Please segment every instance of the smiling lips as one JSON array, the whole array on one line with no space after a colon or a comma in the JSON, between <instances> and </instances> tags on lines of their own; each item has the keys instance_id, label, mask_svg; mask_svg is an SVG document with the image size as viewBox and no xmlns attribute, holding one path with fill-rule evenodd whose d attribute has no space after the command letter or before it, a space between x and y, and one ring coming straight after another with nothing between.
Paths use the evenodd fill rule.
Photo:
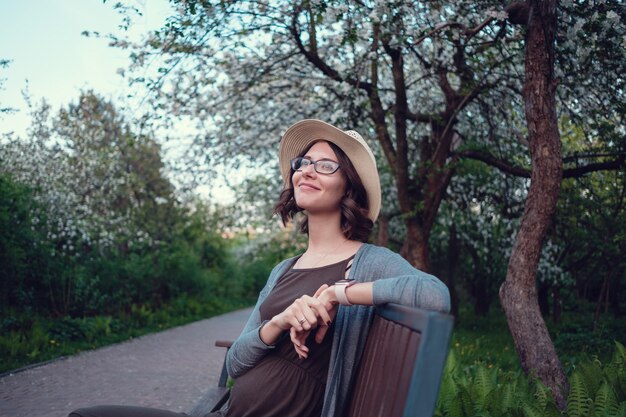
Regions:
<instances>
[{"instance_id":1,"label":"smiling lips","mask_svg":"<svg viewBox=\"0 0 626 417\"><path fill-rule=\"evenodd\" d=\"M320 190L320 188L308 183L301 183L303 184L299 184L299 188L307 188L316 190Z\"/></svg>"}]
</instances>

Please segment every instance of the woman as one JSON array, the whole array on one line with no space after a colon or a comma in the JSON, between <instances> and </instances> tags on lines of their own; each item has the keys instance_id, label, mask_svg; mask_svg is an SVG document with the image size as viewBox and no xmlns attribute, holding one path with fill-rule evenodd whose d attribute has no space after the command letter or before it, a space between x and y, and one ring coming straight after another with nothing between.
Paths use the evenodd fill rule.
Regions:
<instances>
[{"instance_id":1,"label":"woman","mask_svg":"<svg viewBox=\"0 0 626 417\"><path fill-rule=\"evenodd\" d=\"M307 249L302 255L282 261L273 270L244 329L229 351L227 358L227 371L236 381L227 405L215 415L232 417L255 416L318 416L333 417L342 415L348 397L349 385L357 370L356 358L360 357L374 312L373 306L390 302L447 312L449 308L449 293L444 284L436 278L415 269L401 257L387 249L365 243L380 211L381 191L375 159L369 147L358 133L339 129L320 120L303 120L289 127L280 144L279 163L285 186L275 210L285 224L301 211L305 214L300 229L309 236ZM89 409L76 412L78 416L106 416Z\"/></svg>"}]
</instances>

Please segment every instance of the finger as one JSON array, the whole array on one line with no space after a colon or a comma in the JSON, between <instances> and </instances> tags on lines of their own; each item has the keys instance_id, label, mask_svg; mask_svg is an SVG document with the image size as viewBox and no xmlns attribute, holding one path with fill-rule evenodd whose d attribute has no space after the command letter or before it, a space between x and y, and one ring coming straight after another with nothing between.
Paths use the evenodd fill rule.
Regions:
<instances>
[{"instance_id":1,"label":"finger","mask_svg":"<svg viewBox=\"0 0 626 417\"><path fill-rule=\"evenodd\" d=\"M315 336L315 340L318 344L322 343L322 342L328 331L329 330L330 322L327 326L323 326L319 327L317 331ZM335 308L334 308L328 312L331 322L335 319L337 312L337 308L335 305Z\"/></svg>"},{"instance_id":2,"label":"finger","mask_svg":"<svg viewBox=\"0 0 626 417\"><path fill-rule=\"evenodd\" d=\"M316 321L323 325L330 325L332 319L324 304L318 301L310 306L311 310L315 311L316 316Z\"/></svg>"},{"instance_id":3,"label":"finger","mask_svg":"<svg viewBox=\"0 0 626 417\"><path fill-rule=\"evenodd\" d=\"M311 304L316 304L320 303L315 299L308 296L299 298L295 303L299 307L300 315L298 321L301 327L305 330L310 330L315 327L317 327L319 313L318 312L319 308L312 308Z\"/></svg>"},{"instance_id":4,"label":"finger","mask_svg":"<svg viewBox=\"0 0 626 417\"><path fill-rule=\"evenodd\" d=\"M297 332L293 326L290 330L290 339L296 348L300 346L300 341L298 337L297 336Z\"/></svg>"},{"instance_id":5,"label":"finger","mask_svg":"<svg viewBox=\"0 0 626 417\"><path fill-rule=\"evenodd\" d=\"M299 332L294 328L292 327L290 330L290 339L295 346L299 347L303 345L305 343L307 335L305 333Z\"/></svg>"},{"instance_id":6,"label":"finger","mask_svg":"<svg viewBox=\"0 0 626 417\"><path fill-rule=\"evenodd\" d=\"M290 314L289 322L292 328L294 328L298 331L303 331L311 329L310 321L311 319L310 314L306 314L309 309L301 299L297 299L289 308Z\"/></svg>"},{"instance_id":7,"label":"finger","mask_svg":"<svg viewBox=\"0 0 626 417\"><path fill-rule=\"evenodd\" d=\"M306 346L306 341L311 332L311 331L298 332L293 327L290 332L290 338L293 344L298 347L308 352L308 348Z\"/></svg>"},{"instance_id":8,"label":"finger","mask_svg":"<svg viewBox=\"0 0 626 417\"><path fill-rule=\"evenodd\" d=\"M305 342L310 332L306 332L304 333L295 331L293 328L290 331L290 337L293 344L296 352L299 358L307 358L309 349L306 347Z\"/></svg>"},{"instance_id":9,"label":"finger","mask_svg":"<svg viewBox=\"0 0 626 417\"><path fill-rule=\"evenodd\" d=\"M328 314L327 307L325 303L321 299L312 297L305 296L297 300L305 316L311 325L318 322L322 323L329 324L330 318ZM320 287L321 290L324 286ZM321 318L319 321L317 318Z\"/></svg>"},{"instance_id":10,"label":"finger","mask_svg":"<svg viewBox=\"0 0 626 417\"><path fill-rule=\"evenodd\" d=\"M318 328L316 333L315 338L316 343L321 344L324 339L329 328L329 326L322 326Z\"/></svg>"},{"instance_id":11,"label":"finger","mask_svg":"<svg viewBox=\"0 0 626 417\"><path fill-rule=\"evenodd\" d=\"M308 358L308 352L303 350L303 349L296 347L295 348L296 352L298 356L300 359L304 359Z\"/></svg>"}]
</instances>

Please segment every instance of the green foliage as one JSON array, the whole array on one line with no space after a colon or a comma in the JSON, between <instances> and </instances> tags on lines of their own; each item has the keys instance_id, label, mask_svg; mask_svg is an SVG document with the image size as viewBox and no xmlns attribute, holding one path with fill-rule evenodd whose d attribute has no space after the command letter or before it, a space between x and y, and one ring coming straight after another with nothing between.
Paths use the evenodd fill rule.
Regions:
<instances>
[{"instance_id":1,"label":"green foliage","mask_svg":"<svg viewBox=\"0 0 626 417\"><path fill-rule=\"evenodd\" d=\"M133 132L111 103L88 91L48 124L49 107L43 106L37 113L30 139L0 142L0 345L1 369L5 370L121 340L139 334L206 317L249 304L255 299L275 263L287 252L283 235L268 239L242 239L221 225L214 209L199 201L183 201L165 176L160 147L153 138Z\"/></svg>"},{"instance_id":2,"label":"green foliage","mask_svg":"<svg viewBox=\"0 0 626 417\"><path fill-rule=\"evenodd\" d=\"M572 417L584 416L589 417L622 416L626 408L626 396L622 386L626 379L625 350L622 344L616 342L612 360L604 365L597 360L582 361L569 377L571 387L566 410L560 412L555 404L550 390L538 381L529 379L520 371L505 371L497 367L483 363L468 364L459 357L457 349L451 349L445 368L436 409L435 416L442 417L485 416L496 417L500 416L541 417L561 416Z\"/></svg>"},{"instance_id":3,"label":"green foliage","mask_svg":"<svg viewBox=\"0 0 626 417\"><path fill-rule=\"evenodd\" d=\"M626 368L624 364L624 347L620 342L615 342L615 351L611 361L604 365L597 359L581 363L573 370L570 380L570 393L568 398L567 413L568 417L585 416L597 417L622 415L626 407L626 393L623 388L626 380Z\"/></svg>"},{"instance_id":4,"label":"green foliage","mask_svg":"<svg viewBox=\"0 0 626 417\"><path fill-rule=\"evenodd\" d=\"M588 416L590 411L590 403L591 399L584 380L580 373L574 373L570 380L570 391L567 402L568 403L567 410L567 414L572 417L581 417Z\"/></svg>"},{"instance_id":5,"label":"green foliage","mask_svg":"<svg viewBox=\"0 0 626 417\"><path fill-rule=\"evenodd\" d=\"M47 284L53 275L59 271L60 263L51 255L52 249L52 243L46 240L46 230L42 228L43 216L41 206L32 198L32 190L28 187L15 181L11 176L0 172L0 266L0 306L7 306L17 305L25 309L36 311L45 298L42 294L46 289Z\"/></svg>"}]
</instances>

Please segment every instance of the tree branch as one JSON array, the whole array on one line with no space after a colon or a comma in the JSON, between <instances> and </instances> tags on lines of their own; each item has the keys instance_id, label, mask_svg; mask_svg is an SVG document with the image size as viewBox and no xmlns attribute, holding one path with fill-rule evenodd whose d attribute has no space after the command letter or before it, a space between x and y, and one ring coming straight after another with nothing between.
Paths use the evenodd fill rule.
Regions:
<instances>
[{"instance_id":1,"label":"tree branch","mask_svg":"<svg viewBox=\"0 0 626 417\"><path fill-rule=\"evenodd\" d=\"M452 28L456 28L460 29L463 33L466 39L470 39L478 33L495 18L489 17L484 20L484 21L474 28L468 28L464 25L460 23L456 22L449 22L441 23L435 26L431 31L417 39L412 45L417 45L434 34L440 31L449 27Z\"/></svg>"},{"instance_id":2,"label":"tree branch","mask_svg":"<svg viewBox=\"0 0 626 417\"><path fill-rule=\"evenodd\" d=\"M580 177L588 173L592 172L601 171L618 170L622 170L626 168L625 158L623 154L615 160L597 163L594 163L574 168L564 169L563 172L563 178L575 178Z\"/></svg>"},{"instance_id":3,"label":"tree branch","mask_svg":"<svg viewBox=\"0 0 626 417\"><path fill-rule=\"evenodd\" d=\"M401 207L405 208L410 206L410 202L407 196L410 182L409 171L408 153L407 132L407 121L408 105L404 72L404 66L403 57L401 49L391 47L387 39L383 37L382 39L384 50L390 58L392 62L392 71L395 93L395 108L394 117L396 136L396 178L400 203Z\"/></svg>"},{"instance_id":4,"label":"tree branch","mask_svg":"<svg viewBox=\"0 0 626 417\"><path fill-rule=\"evenodd\" d=\"M466 150L454 154L461 157L480 161L497 169L504 173L519 177L530 178L531 174L531 170L513 165L509 162L501 160L491 154L472 150ZM626 155L618 155L614 160L589 164L573 168L567 168L563 169L563 178L577 178L592 172L603 171L620 170L626 168ZM572 156L565 159L571 160Z\"/></svg>"},{"instance_id":5,"label":"tree branch","mask_svg":"<svg viewBox=\"0 0 626 417\"><path fill-rule=\"evenodd\" d=\"M391 170L395 178L396 175L396 162L397 154L392 142L386 125L384 108L378 93L378 60L373 58L370 68L371 73L372 87L368 94L371 106L371 117L374 123L377 136L387 159ZM377 23L373 23L373 36L371 48L372 53L378 51L380 36L380 25Z\"/></svg>"},{"instance_id":6,"label":"tree branch","mask_svg":"<svg viewBox=\"0 0 626 417\"><path fill-rule=\"evenodd\" d=\"M290 31L296 43L298 50L304 55L306 59L322 72L326 76L338 82L345 82L355 87L363 90L370 94L372 90L372 86L370 83L350 77L343 77L340 73L330 66L319 56L316 44L316 40L310 38L309 42L312 48L311 50L307 50L303 43L301 38L297 20L300 12L300 8L295 8L292 23L290 27ZM313 26L309 32L309 36L315 36L315 30ZM311 25L314 26L314 21L311 19Z\"/></svg>"}]
</instances>

